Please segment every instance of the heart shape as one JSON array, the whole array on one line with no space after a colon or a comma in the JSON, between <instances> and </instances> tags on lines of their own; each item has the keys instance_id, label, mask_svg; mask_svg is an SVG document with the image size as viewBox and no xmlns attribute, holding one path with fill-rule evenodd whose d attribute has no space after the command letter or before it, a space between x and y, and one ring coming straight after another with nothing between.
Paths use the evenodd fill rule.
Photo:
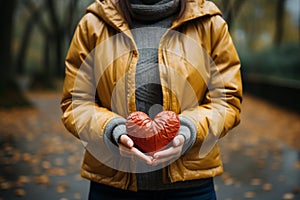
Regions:
<instances>
[{"instance_id":1,"label":"heart shape","mask_svg":"<svg viewBox=\"0 0 300 200\"><path fill-rule=\"evenodd\" d=\"M126 128L128 135L133 141L138 149L145 153L149 153L158 151L164 149L173 139L177 134L180 127L180 122L178 116L175 112L171 111L163 111L156 115L153 120L146 114L142 112L138 111L132 113L127 117L126 124Z\"/></svg>"}]
</instances>

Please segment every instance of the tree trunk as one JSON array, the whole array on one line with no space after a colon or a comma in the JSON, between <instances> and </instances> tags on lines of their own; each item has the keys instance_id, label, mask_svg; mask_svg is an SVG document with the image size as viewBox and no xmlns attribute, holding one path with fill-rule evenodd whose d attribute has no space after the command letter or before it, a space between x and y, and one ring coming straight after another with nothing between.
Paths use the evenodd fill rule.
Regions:
<instances>
[{"instance_id":1,"label":"tree trunk","mask_svg":"<svg viewBox=\"0 0 300 200\"><path fill-rule=\"evenodd\" d=\"M20 47L16 60L16 70L19 75L24 75L25 72L24 67L27 52L29 43L30 43L30 40L34 26L37 21L39 16L39 12L38 11L34 11L27 23L23 34Z\"/></svg>"},{"instance_id":2,"label":"tree trunk","mask_svg":"<svg viewBox=\"0 0 300 200\"><path fill-rule=\"evenodd\" d=\"M44 34L44 58L43 60L44 70L43 70L46 76L50 76L46 78L48 79L50 77L51 71L51 66L50 62L51 64L50 54L51 50L49 49L51 48L50 41L52 41L50 34L46 34L45 36Z\"/></svg>"},{"instance_id":3,"label":"tree trunk","mask_svg":"<svg viewBox=\"0 0 300 200\"><path fill-rule=\"evenodd\" d=\"M230 30L231 30L235 19L240 11L241 8L245 1L246 0L238 0L234 1L224 0L223 3L223 11L224 17L227 23Z\"/></svg>"},{"instance_id":4,"label":"tree trunk","mask_svg":"<svg viewBox=\"0 0 300 200\"><path fill-rule=\"evenodd\" d=\"M2 18L1 17L0 24L1 29L0 34L0 40L1 44L0 53L0 94L1 98L0 99L0 107L5 107L26 106L30 104L23 95L15 81L13 77L12 58L12 48L13 22L14 13L16 6L16 0L10 0L8 1L0 1L0 10Z\"/></svg>"},{"instance_id":5,"label":"tree trunk","mask_svg":"<svg viewBox=\"0 0 300 200\"><path fill-rule=\"evenodd\" d=\"M63 49L64 33L65 32L61 31L64 27L65 25L60 26L60 25L57 12L56 11L55 4L53 0L47 0L46 3L48 7L50 16L50 19L52 23L53 29L53 41L55 45L55 75L59 77L62 77L63 73L63 68L64 64L63 59Z\"/></svg>"},{"instance_id":6,"label":"tree trunk","mask_svg":"<svg viewBox=\"0 0 300 200\"><path fill-rule=\"evenodd\" d=\"M278 46L282 43L284 31L284 26L285 8L285 4L286 0L279 0L277 1L276 16L276 27L274 39L274 44Z\"/></svg>"},{"instance_id":7,"label":"tree trunk","mask_svg":"<svg viewBox=\"0 0 300 200\"><path fill-rule=\"evenodd\" d=\"M55 75L60 78L64 77L63 76L64 59L63 58L63 51L64 35L62 31L58 30L57 29L55 36L55 42L56 40L55 47L56 49L55 54L56 52L55 59L56 57L55 64L56 69L55 71Z\"/></svg>"},{"instance_id":8,"label":"tree trunk","mask_svg":"<svg viewBox=\"0 0 300 200\"><path fill-rule=\"evenodd\" d=\"M74 21L76 13L76 9L78 5L79 0L72 1L74 0L70 0L69 4L67 8L69 11L70 12L66 12L66 16L64 18L66 19L64 23L66 28L65 29L65 36L68 38L72 38L74 30Z\"/></svg>"},{"instance_id":9,"label":"tree trunk","mask_svg":"<svg viewBox=\"0 0 300 200\"><path fill-rule=\"evenodd\" d=\"M12 48L11 48L13 28L13 20L14 12L16 4L16 0L10 0L8 1L1 1L0 4L0 8L1 16L0 25L1 29L0 34L0 40L1 44L0 53L0 65L1 69L0 76L0 91L2 91L6 88L7 84L7 83L12 76Z\"/></svg>"}]
</instances>

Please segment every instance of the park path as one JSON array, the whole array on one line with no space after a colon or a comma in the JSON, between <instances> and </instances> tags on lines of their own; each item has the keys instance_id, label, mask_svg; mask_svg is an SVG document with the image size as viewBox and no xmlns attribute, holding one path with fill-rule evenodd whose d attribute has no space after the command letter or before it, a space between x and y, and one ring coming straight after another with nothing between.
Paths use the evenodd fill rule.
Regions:
<instances>
[{"instance_id":1,"label":"park path","mask_svg":"<svg viewBox=\"0 0 300 200\"><path fill-rule=\"evenodd\" d=\"M26 199L31 200L66 200L87 199L88 187L88 181L83 179L79 176L83 149L79 141L65 130L60 120L61 112L59 106L60 94L53 92L36 92L26 94L32 102L35 108L0 110L0 200ZM225 137L220 142L224 164L225 173L215 179L218 200L238 200L247 199L272 200L289 199L300 200L300 139L300 115L287 110L282 109L262 100L246 94L243 102L242 123Z\"/></svg>"}]
</instances>

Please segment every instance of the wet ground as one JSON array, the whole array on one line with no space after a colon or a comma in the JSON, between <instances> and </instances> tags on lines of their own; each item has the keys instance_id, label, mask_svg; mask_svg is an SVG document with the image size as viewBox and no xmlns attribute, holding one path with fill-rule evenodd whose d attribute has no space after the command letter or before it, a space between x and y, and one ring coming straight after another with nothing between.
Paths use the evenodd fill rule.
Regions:
<instances>
[{"instance_id":1,"label":"wet ground","mask_svg":"<svg viewBox=\"0 0 300 200\"><path fill-rule=\"evenodd\" d=\"M87 199L88 187L88 182L79 176L83 151L81 143L65 130L60 120L61 112L59 108L59 101L60 95L56 93L31 93L27 95L34 104L35 108L11 110L0 110L0 200L26 199L31 200L58 200ZM218 200L238 200L247 199L270 200L291 199L300 200L300 139L300 115L274 106L262 100L246 94L243 104L242 123L225 137L220 142L224 164L225 173L215 179Z\"/></svg>"}]
</instances>

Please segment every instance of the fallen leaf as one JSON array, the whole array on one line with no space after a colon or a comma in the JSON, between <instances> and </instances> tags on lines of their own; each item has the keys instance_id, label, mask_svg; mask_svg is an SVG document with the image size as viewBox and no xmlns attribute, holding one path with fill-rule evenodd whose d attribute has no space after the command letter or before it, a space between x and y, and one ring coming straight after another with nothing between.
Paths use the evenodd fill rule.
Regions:
<instances>
[{"instance_id":1,"label":"fallen leaf","mask_svg":"<svg viewBox=\"0 0 300 200\"><path fill-rule=\"evenodd\" d=\"M262 180L258 178L253 178L255 179L252 179L250 184L253 186L256 186L261 185L262 181Z\"/></svg>"},{"instance_id":2,"label":"fallen leaf","mask_svg":"<svg viewBox=\"0 0 300 200\"><path fill-rule=\"evenodd\" d=\"M299 159L296 163L295 161L294 168L300 170L300 161Z\"/></svg>"},{"instance_id":3,"label":"fallen leaf","mask_svg":"<svg viewBox=\"0 0 300 200\"><path fill-rule=\"evenodd\" d=\"M75 193L74 195L74 199L81 199L81 194L79 193Z\"/></svg>"},{"instance_id":4,"label":"fallen leaf","mask_svg":"<svg viewBox=\"0 0 300 200\"><path fill-rule=\"evenodd\" d=\"M247 192L244 194L244 198L254 198L255 197L255 193L253 192Z\"/></svg>"},{"instance_id":5,"label":"fallen leaf","mask_svg":"<svg viewBox=\"0 0 300 200\"><path fill-rule=\"evenodd\" d=\"M16 196L20 197L24 197L26 194L25 190L23 189L16 189L15 192L14 192Z\"/></svg>"},{"instance_id":6,"label":"fallen leaf","mask_svg":"<svg viewBox=\"0 0 300 200\"><path fill-rule=\"evenodd\" d=\"M71 165L73 165L77 163L78 161L78 160L77 156L71 155L73 156L69 156L68 159L68 163Z\"/></svg>"},{"instance_id":7,"label":"fallen leaf","mask_svg":"<svg viewBox=\"0 0 300 200\"><path fill-rule=\"evenodd\" d=\"M46 175L40 175L42 176L38 176L34 177L34 182L37 184L50 185L50 180L48 176Z\"/></svg>"},{"instance_id":8,"label":"fallen leaf","mask_svg":"<svg viewBox=\"0 0 300 200\"><path fill-rule=\"evenodd\" d=\"M69 186L67 182L60 182L56 188L56 192L59 193L65 193L68 187Z\"/></svg>"},{"instance_id":9,"label":"fallen leaf","mask_svg":"<svg viewBox=\"0 0 300 200\"><path fill-rule=\"evenodd\" d=\"M11 188L12 187L12 183L7 181L5 181L0 184L0 189L3 190L7 190Z\"/></svg>"},{"instance_id":10,"label":"fallen leaf","mask_svg":"<svg viewBox=\"0 0 300 200\"><path fill-rule=\"evenodd\" d=\"M290 193L285 193L287 194L284 194L282 198L284 199L282 200L293 200L294 198L294 194Z\"/></svg>"},{"instance_id":11,"label":"fallen leaf","mask_svg":"<svg viewBox=\"0 0 300 200\"><path fill-rule=\"evenodd\" d=\"M264 191L268 191L272 190L272 184L268 183L267 183L263 185L263 189Z\"/></svg>"},{"instance_id":12,"label":"fallen leaf","mask_svg":"<svg viewBox=\"0 0 300 200\"><path fill-rule=\"evenodd\" d=\"M234 182L233 178L231 177L229 173L224 173L221 177L222 181L223 179L224 184L228 186L233 184Z\"/></svg>"},{"instance_id":13,"label":"fallen leaf","mask_svg":"<svg viewBox=\"0 0 300 200\"><path fill-rule=\"evenodd\" d=\"M224 181L230 178L231 178L230 174L226 172L225 172L221 175L221 179Z\"/></svg>"},{"instance_id":14,"label":"fallen leaf","mask_svg":"<svg viewBox=\"0 0 300 200\"><path fill-rule=\"evenodd\" d=\"M50 176L66 176L67 174L66 170L61 168L52 168L48 170L47 169L47 174Z\"/></svg>"},{"instance_id":15,"label":"fallen leaf","mask_svg":"<svg viewBox=\"0 0 300 200\"><path fill-rule=\"evenodd\" d=\"M31 154L27 153L24 153L22 156L22 160L25 162L30 163L32 159L32 158Z\"/></svg>"},{"instance_id":16,"label":"fallen leaf","mask_svg":"<svg viewBox=\"0 0 300 200\"><path fill-rule=\"evenodd\" d=\"M18 180L16 181L15 186L20 187L21 187L25 184L30 182L30 178L26 176L19 176Z\"/></svg>"},{"instance_id":17,"label":"fallen leaf","mask_svg":"<svg viewBox=\"0 0 300 200\"><path fill-rule=\"evenodd\" d=\"M51 167L51 163L48 161L43 161L42 164L43 169L50 169Z\"/></svg>"},{"instance_id":18,"label":"fallen leaf","mask_svg":"<svg viewBox=\"0 0 300 200\"><path fill-rule=\"evenodd\" d=\"M231 178L229 178L225 180L224 183L226 186L229 186L233 184L234 182L235 181Z\"/></svg>"}]
</instances>

